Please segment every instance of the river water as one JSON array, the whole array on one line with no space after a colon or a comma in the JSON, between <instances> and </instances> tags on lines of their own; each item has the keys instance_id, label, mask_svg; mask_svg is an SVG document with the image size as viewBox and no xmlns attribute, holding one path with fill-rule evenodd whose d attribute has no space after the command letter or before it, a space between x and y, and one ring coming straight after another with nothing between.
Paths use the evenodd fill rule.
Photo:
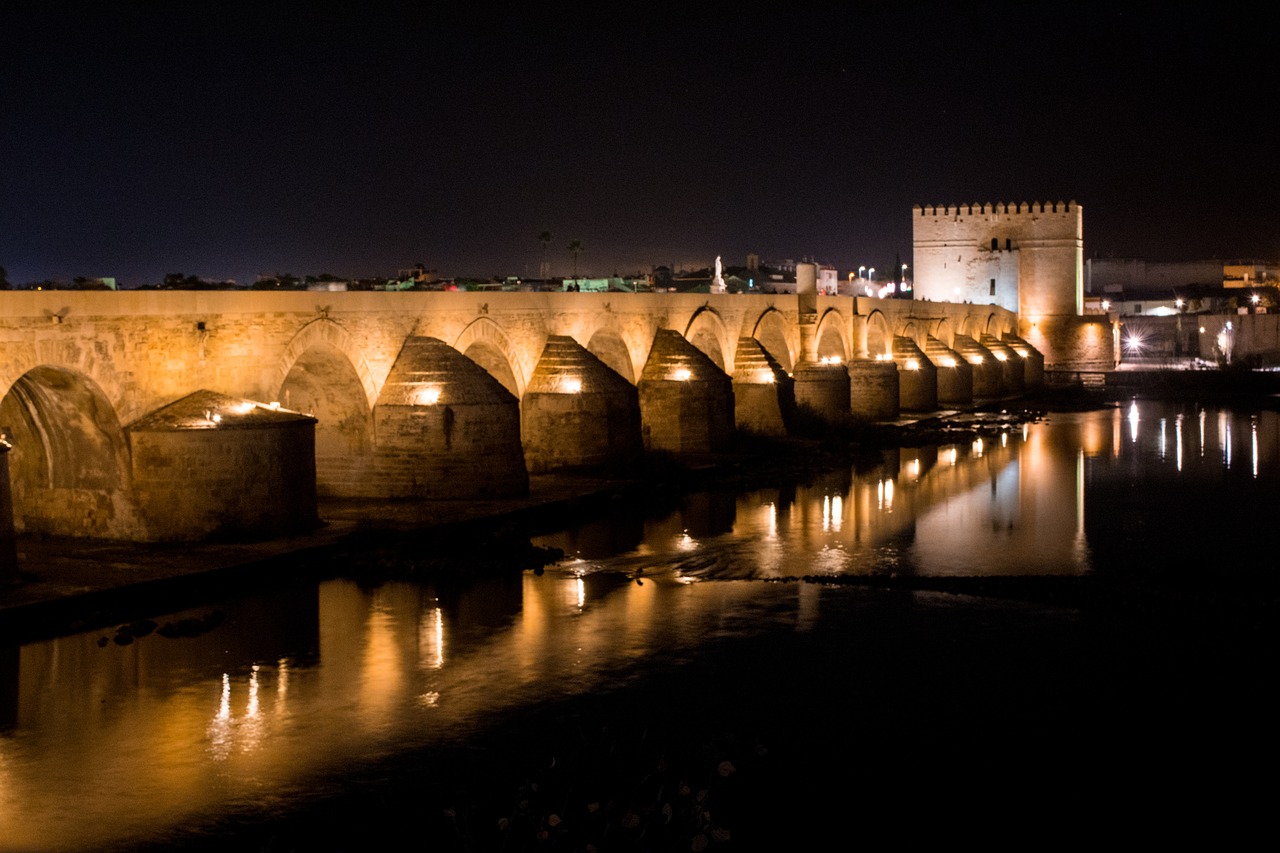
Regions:
<instances>
[{"instance_id":1,"label":"river water","mask_svg":"<svg viewBox=\"0 0 1280 853\"><path fill-rule=\"evenodd\" d=\"M120 646L96 631L0 649L0 849L47 851L192 845L226 822L268 820L346 791L353 768L370 768L393 788L395 771L421 751L516 726L531 709L614 695L638 714L732 729L744 720L793 771L822 776L814 754L831 744L833 760L877 769L886 784L821 782L821 791L858 791L862 802L930 798L943 783L959 793L973 782L957 767L1015 767L1056 802L1078 790L1070 772L1089 773L1086 789L1118 795L1127 787L1109 778L1116 755L1144 755L1145 769L1124 771L1150 788L1230 755L1273 761L1276 736L1251 730L1273 718L1274 648L1255 648L1259 636L1170 626L1135 632L1060 608L814 582L825 577L1098 576L1198 584L1212 597L1234 581L1271 575L1270 539L1280 505L1280 419L1272 412L1140 401L1096 411L1060 414L952 443L893 450L849 468L753 491L697 493L646 508L622 503L536 540L565 550L563 563L462 588L394 581L373 585L345 579L290 584L175 614L154 614L156 624L221 617L199 635L168 638L157 632ZM815 781L787 787L794 806L819 790ZM757 820L737 814L738 850ZM911 789L888 797L888 780Z\"/></svg>"}]
</instances>

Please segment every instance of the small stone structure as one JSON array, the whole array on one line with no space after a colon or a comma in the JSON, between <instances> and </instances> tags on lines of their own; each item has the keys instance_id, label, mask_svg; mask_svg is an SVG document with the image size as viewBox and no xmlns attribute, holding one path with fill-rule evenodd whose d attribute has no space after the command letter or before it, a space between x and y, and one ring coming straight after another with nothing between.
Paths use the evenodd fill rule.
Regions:
<instances>
[{"instance_id":1,"label":"small stone structure","mask_svg":"<svg viewBox=\"0 0 1280 853\"><path fill-rule=\"evenodd\" d=\"M133 491L147 540L194 540L214 535L264 537L302 531L318 525L315 484L314 418L206 390L195 392L125 427L131 450Z\"/></svg>"},{"instance_id":2,"label":"small stone structure","mask_svg":"<svg viewBox=\"0 0 1280 853\"><path fill-rule=\"evenodd\" d=\"M732 436L735 419L734 395L731 380L714 362L674 330L661 329L657 332L638 386L646 449L679 453L708 453L717 449Z\"/></svg>"},{"instance_id":3,"label":"small stone structure","mask_svg":"<svg viewBox=\"0 0 1280 853\"><path fill-rule=\"evenodd\" d=\"M9 476L8 457L10 446L6 441L0 439L0 586L14 584L20 582L20 573L17 558L11 489Z\"/></svg>"}]
</instances>

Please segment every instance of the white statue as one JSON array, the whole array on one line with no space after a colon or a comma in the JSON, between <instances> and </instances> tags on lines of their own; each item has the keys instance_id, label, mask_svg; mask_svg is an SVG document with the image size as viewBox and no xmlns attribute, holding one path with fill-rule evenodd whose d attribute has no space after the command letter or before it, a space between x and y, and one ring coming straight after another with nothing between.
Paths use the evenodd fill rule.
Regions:
<instances>
[{"instance_id":1,"label":"white statue","mask_svg":"<svg viewBox=\"0 0 1280 853\"><path fill-rule=\"evenodd\" d=\"M727 290L727 286L723 278L723 273L721 256L717 255L715 262L715 272L710 289L712 293L725 293Z\"/></svg>"}]
</instances>

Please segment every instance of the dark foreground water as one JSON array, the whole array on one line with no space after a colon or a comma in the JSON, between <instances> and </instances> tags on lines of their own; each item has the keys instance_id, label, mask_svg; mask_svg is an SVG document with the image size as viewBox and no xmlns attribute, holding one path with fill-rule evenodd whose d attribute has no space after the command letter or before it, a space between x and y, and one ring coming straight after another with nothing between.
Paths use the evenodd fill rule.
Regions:
<instances>
[{"instance_id":1,"label":"dark foreground water","mask_svg":"<svg viewBox=\"0 0 1280 853\"><path fill-rule=\"evenodd\" d=\"M1065 837L1137 841L1193 833L1227 844L1265 826L1275 788L1274 530L1280 514L1280 422L1275 414L1142 402L1111 410L1061 415L957 443L889 451L854 468L747 493L706 492L650 508L621 503L537 539L568 553L563 564L466 586L344 580L284 586L153 620L194 626L196 636L147 635L124 647L95 632L0 649L0 850L59 850L196 847L215 849L823 849L826 839L1008 837L1038 846ZM1142 597L1086 608L846 583L849 579L940 580L971 577L1110 580Z\"/></svg>"}]
</instances>

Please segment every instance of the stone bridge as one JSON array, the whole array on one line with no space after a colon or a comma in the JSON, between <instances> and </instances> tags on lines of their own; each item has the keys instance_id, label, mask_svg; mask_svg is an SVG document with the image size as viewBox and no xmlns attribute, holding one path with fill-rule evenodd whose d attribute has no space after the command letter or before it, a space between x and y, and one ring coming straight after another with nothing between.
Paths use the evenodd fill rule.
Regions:
<instances>
[{"instance_id":1,"label":"stone bridge","mask_svg":"<svg viewBox=\"0 0 1280 853\"><path fill-rule=\"evenodd\" d=\"M14 519L17 531L134 540L191 539L218 533L275 533L315 523L317 495L352 498L499 496L527 491L529 473L568 469L626 470L645 452L712 453L737 429L782 436L801 418L881 420L1013 396L1043 380L1044 358L1017 336L1017 316L1001 307L815 295L363 292L0 291L0 427L7 440Z\"/></svg>"}]
</instances>

